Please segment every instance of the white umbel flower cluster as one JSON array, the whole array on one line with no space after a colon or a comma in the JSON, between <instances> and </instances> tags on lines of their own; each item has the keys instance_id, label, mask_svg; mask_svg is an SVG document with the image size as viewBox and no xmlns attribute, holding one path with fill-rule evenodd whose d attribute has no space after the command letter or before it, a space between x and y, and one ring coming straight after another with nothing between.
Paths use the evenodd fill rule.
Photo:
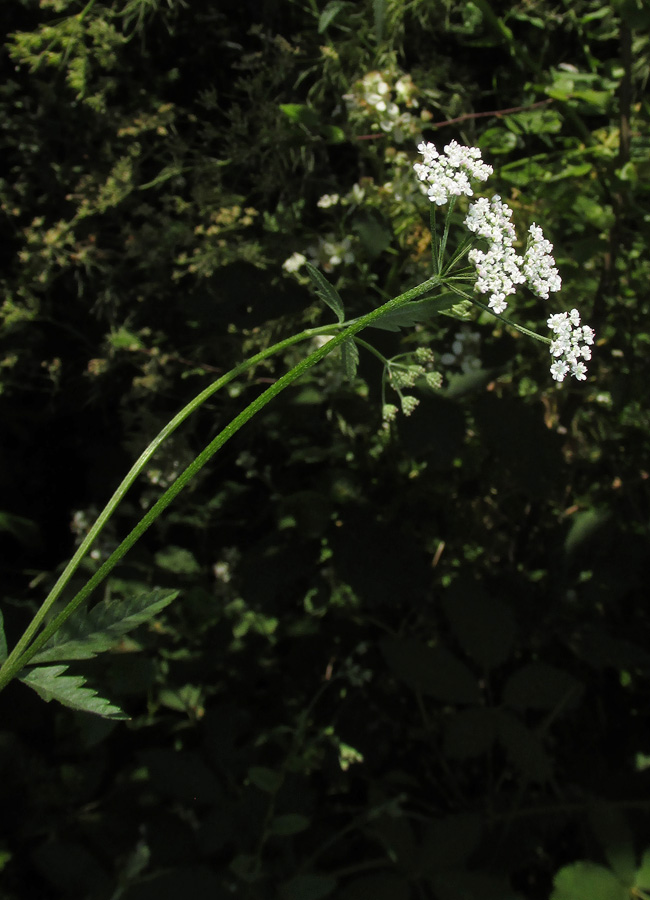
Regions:
<instances>
[{"instance_id":1,"label":"white umbel flower cluster","mask_svg":"<svg viewBox=\"0 0 650 900\"><path fill-rule=\"evenodd\" d=\"M507 308L506 297L515 292L517 284L526 283L537 296L548 299L550 291L558 291L561 287L561 279L551 256L552 244L545 239L541 228L535 224L530 226L528 246L523 259L514 251L515 231L511 222L512 210L496 195L489 201L483 197L471 205L465 223L467 228L488 242L488 252L473 250L467 256L477 269L476 289L482 293L490 293L489 307L499 314Z\"/></svg>"},{"instance_id":2,"label":"white umbel flower cluster","mask_svg":"<svg viewBox=\"0 0 650 900\"><path fill-rule=\"evenodd\" d=\"M475 265L477 272L476 289L481 293L490 293L488 305L497 314L503 313L507 307L506 296L515 293L516 285L526 282L526 278L522 272L522 261L514 249L513 245L516 238L514 227L511 222L512 210L502 202L499 195L495 195L490 201L482 197L471 205L465 223L469 230L488 241L488 252L472 249L468 255L469 260Z\"/></svg>"},{"instance_id":3,"label":"white umbel flower cluster","mask_svg":"<svg viewBox=\"0 0 650 900\"><path fill-rule=\"evenodd\" d=\"M583 360L591 360L591 346L594 342L595 334L592 328L580 324L580 315L577 309L573 309L569 312L564 312L551 315L547 321L548 326L555 336L550 345L550 351L555 360L550 367L551 375L557 381L561 383L568 374L581 381L586 379L587 368Z\"/></svg>"},{"instance_id":4,"label":"white umbel flower cluster","mask_svg":"<svg viewBox=\"0 0 650 900\"><path fill-rule=\"evenodd\" d=\"M552 256L553 245L545 239L541 228L534 223L529 227L529 242L525 253L523 270L527 282L533 292L544 299L548 299L550 291L558 292L561 288L561 279Z\"/></svg>"},{"instance_id":5,"label":"white umbel flower cluster","mask_svg":"<svg viewBox=\"0 0 650 900\"><path fill-rule=\"evenodd\" d=\"M440 155L434 145L429 142L423 142L418 145L418 150L423 158L422 162L415 163L413 168L422 184L422 188L432 202L439 206L443 205L453 196L474 196L470 179L485 181L493 171L492 167L482 162L480 149L473 147L463 147L453 140L444 149L444 155Z\"/></svg>"}]
</instances>

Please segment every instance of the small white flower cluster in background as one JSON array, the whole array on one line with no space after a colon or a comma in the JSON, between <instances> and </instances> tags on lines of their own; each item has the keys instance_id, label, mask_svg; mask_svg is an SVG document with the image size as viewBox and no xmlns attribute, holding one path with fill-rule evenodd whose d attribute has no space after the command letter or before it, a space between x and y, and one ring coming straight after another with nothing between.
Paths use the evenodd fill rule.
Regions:
<instances>
[{"instance_id":1,"label":"small white flower cluster in background","mask_svg":"<svg viewBox=\"0 0 650 900\"><path fill-rule=\"evenodd\" d=\"M485 181L493 171L492 167L482 163L480 149L463 147L454 140L444 147L444 156L440 155L432 143L423 142L418 145L418 149L423 158L423 162L414 164L414 169L422 184L422 188L432 202L442 206L453 196L473 196L470 179Z\"/></svg>"},{"instance_id":2,"label":"small white flower cluster in background","mask_svg":"<svg viewBox=\"0 0 650 900\"><path fill-rule=\"evenodd\" d=\"M317 246L306 247L307 256L299 252L295 252L283 262L282 267L286 273L297 274L307 261L327 272L332 272L334 268L344 263L349 264L356 261L351 239L346 237L341 240L337 240L334 235L330 234L327 239L319 238Z\"/></svg>"},{"instance_id":3,"label":"small white flower cluster in background","mask_svg":"<svg viewBox=\"0 0 650 900\"><path fill-rule=\"evenodd\" d=\"M392 68L380 71L372 71L365 74L362 79L354 83L351 92L343 95L352 119L368 124L372 131L382 130L398 142L415 135L421 126L420 121L410 110L418 108L417 88L408 74L399 75ZM422 118L427 120L428 116L423 113Z\"/></svg>"},{"instance_id":4,"label":"small white flower cluster in background","mask_svg":"<svg viewBox=\"0 0 650 900\"><path fill-rule=\"evenodd\" d=\"M325 194L320 197L317 203L317 206L324 209L329 208L338 204L340 199L340 195L336 193L334 194Z\"/></svg>"},{"instance_id":5,"label":"small white flower cluster in background","mask_svg":"<svg viewBox=\"0 0 650 900\"><path fill-rule=\"evenodd\" d=\"M302 254L298 252L294 252L291 256L284 261L282 268L289 273L296 273L307 261L306 257Z\"/></svg>"},{"instance_id":6,"label":"small white flower cluster in background","mask_svg":"<svg viewBox=\"0 0 650 900\"><path fill-rule=\"evenodd\" d=\"M593 329L580 323L580 315L577 309L573 309L569 312L564 312L551 315L547 322L548 327L556 336L550 346L550 351L555 360L551 366L551 375L556 381L562 382L568 373L578 380L585 380L587 368L583 360L591 360L591 346L594 342L595 335Z\"/></svg>"}]
</instances>

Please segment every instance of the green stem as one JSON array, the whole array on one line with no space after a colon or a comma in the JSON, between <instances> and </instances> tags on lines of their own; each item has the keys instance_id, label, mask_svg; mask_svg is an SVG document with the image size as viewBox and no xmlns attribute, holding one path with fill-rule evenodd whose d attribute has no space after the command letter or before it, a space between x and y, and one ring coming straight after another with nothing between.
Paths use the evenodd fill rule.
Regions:
<instances>
[{"instance_id":1,"label":"green stem","mask_svg":"<svg viewBox=\"0 0 650 900\"><path fill-rule=\"evenodd\" d=\"M101 529L135 476L128 481L133 472L138 473L142 458L136 463L77 552L28 628L0 669L0 690L12 679L108 575L119 561L210 459L242 426L285 388L336 348L382 315L426 294L440 283L440 279L435 276L348 324L328 342L320 347L282 376L253 401L220 432L171 485L83 587L58 615L53 618L37 636L33 636L93 539ZM251 365L250 360L217 381L190 404L160 433L166 437L186 416L220 386L228 379ZM288 346L297 341L295 337L280 343L276 348ZM313 329L312 333L323 333L323 329ZM157 437L152 444L160 443Z\"/></svg>"},{"instance_id":2,"label":"green stem","mask_svg":"<svg viewBox=\"0 0 650 900\"><path fill-rule=\"evenodd\" d=\"M355 338L355 342L360 346L367 350L374 355L381 361L384 366L388 366L389 362L387 358L382 355L376 348L369 343L359 337Z\"/></svg>"},{"instance_id":3,"label":"green stem","mask_svg":"<svg viewBox=\"0 0 650 900\"><path fill-rule=\"evenodd\" d=\"M84 558L133 483L161 444L197 409L219 390L236 378L266 359L301 341L325 334L337 333L342 327L337 324L309 329L285 339L261 351L232 369L210 385L188 403L160 432L150 443L133 465L116 490L50 591L45 600L10 655L4 665L23 653L35 635L53 605L57 600ZM0 690L3 683L0 673Z\"/></svg>"},{"instance_id":4,"label":"green stem","mask_svg":"<svg viewBox=\"0 0 650 900\"><path fill-rule=\"evenodd\" d=\"M447 279L446 282L453 292L456 293L476 306L501 321L508 326L531 338L548 345L552 343L550 339L524 327L505 317L504 315L497 313L487 305L480 301L473 295L468 294L453 285Z\"/></svg>"}]
</instances>

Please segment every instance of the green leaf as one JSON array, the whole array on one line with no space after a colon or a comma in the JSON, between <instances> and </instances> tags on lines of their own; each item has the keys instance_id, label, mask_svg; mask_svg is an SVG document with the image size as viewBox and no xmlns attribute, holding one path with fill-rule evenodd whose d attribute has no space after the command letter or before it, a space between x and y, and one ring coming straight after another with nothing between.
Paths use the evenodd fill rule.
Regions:
<instances>
[{"instance_id":1,"label":"green leaf","mask_svg":"<svg viewBox=\"0 0 650 900\"><path fill-rule=\"evenodd\" d=\"M606 860L613 871L623 883L630 885L634 882L636 868L636 856L632 832L625 816L615 805L604 802L594 805L589 812L589 819L592 830L603 848Z\"/></svg>"},{"instance_id":2,"label":"green leaf","mask_svg":"<svg viewBox=\"0 0 650 900\"><path fill-rule=\"evenodd\" d=\"M334 312L340 324L345 320L344 306L341 299L337 291L327 280L317 268L306 262L305 266L314 286L315 292Z\"/></svg>"},{"instance_id":3,"label":"green leaf","mask_svg":"<svg viewBox=\"0 0 650 900\"><path fill-rule=\"evenodd\" d=\"M572 518L570 527L564 543L565 553L569 556L573 555L583 544L591 539L600 531L608 527L612 512L591 508L576 513Z\"/></svg>"},{"instance_id":4,"label":"green leaf","mask_svg":"<svg viewBox=\"0 0 650 900\"><path fill-rule=\"evenodd\" d=\"M290 836L301 832L307 829L310 824L310 819L304 815L292 813L293 814L286 814L275 817L271 822L269 826L269 832L274 835L279 836Z\"/></svg>"},{"instance_id":5,"label":"green leaf","mask_svg":"<svg viewBox=\"0 0 650 900\"><path fill-rule=\"evenodd\" d=\"M325 31L342 9L349 4L345 0L331 0L320 15L318 26L318 33L321 34Z\"/></svg>"},{"instance_id":6,"label":"green leaf","mask_svg":"<svg viewBox=\"0 0 650 900\"><path fill-rule=\"evenodd\" d=\"M364 250L371 259L377 258L381 253L391 245L393 238L392 230L389 224L376 209L361 211L355 216L352 225L352 231L357 235Z\"/></svg>"},{"instance_id":7,"label":"green leaf","mask_svg":"<svg viewBox=\"0 0 650 900\"><path fill-rule=\"evenodd\" d=\"M446 702L459 703L479 703L480 697L477 680L469 668L443 647L432 648L414 639L396 638L388 638L380 641L380 649L394 674L411 688Z\"/></svg>"},{"instance_id":8,"label":"green leaf","mask_svg":"<svg viewBox=\"0 0 650 900\"><path fill-rule=\"evenodd\" d=\"M396 332L403 328L410 327L420 322L425 321L440 313L453 307L457 302L457 294L450 293L436 298L427 298L411 302L395 310L390 310L372 322L369 326L387 331Z\"/></svg>"},{"instance_id":9,"label":"green leaf","mask_svg":"<svg viewBox=\"0 0 650 900\"><path fill-rule=\"evenodd\" d=\"M616 877L612 871L600 865L585 861L571 864L562 868L556 875L554 879L554 889L549 900L629 900L629 891Z\"/></svg>"},{"instance_id":10,"label":"green leaf","mask_svg":"<svg viewBox=\"0 0 650 900\"><path fill-rule=\"evenodd\" d=\"M186 575L196 575L202 570L196 558L188 549L172 545L156 553L154 559L157 566L175 574Z\"/></svg>"},{"instance_id":11,"label":"green leaf","mask_svg":"<svg viewBox=\"0 0 650 900\"><path fill-rule=\"evenodd\" d=\"M280 104L279 108L287 117L292 122L310 130L316 130L319 122L318 116L314 109L303 104Z\"/></svg>"},{"instance_id":12,"label":"green leaf","mask_svg":"<svg viewBox=\"0 0 650 900\"><path fill-rule=\"evenodd\" d=\"M155 589L124 601L103 600L89 612L76 612L29 662L36 663L77 659L88 659L113 648L119 643L120 637L144 622L149 621L178 596L178 590Z\"/></svg>"},{"instance_id":13,"label":"green leaf","mask_svg":"<svg viewBox=\"0 0 650 900\"><path fill-rule=\"evenodd\" d=\"M647 892L650 890L650 847L644 851L641 864L635 875L635 886Z\"/></svg>"},{"instance_id":14,"label":"green leaf","mask_svg":"<svg viewBox=\"0 0 650 900\"><path fill-rule=\"evenodd\" d=\"M349 382L353 382L356 376L359 359L359 353L357 345L353 338L349 338L342 344L341 349L342 358L346 377Z\"/></svg>"},{"instance_id":15,"label":"green leaf","mask_svg":"<svg viewBox=\"0 0 650 900\"><path fill-rule=\"evenodd\" d=\"M337 886L337 879L329 875L307 874L295 877L281 885L279 889L281 900L321 900L331 894Z\"/></svg>"},{"instance_id":16,"label":"green leaf","mask_svg":"<svg viewBox=\"0 0 650 900\"><path fill-rule=\"evenodd\" d=\"M521 710L532 709L547 710L575 708L582 694L584 688L574 677L559 669L544 663L535 662L526 665L513 674L506 684L503 693L503 702L514 709Z\"/></svg>"},{"instance_id":17,"label":"green leaf","mask_svg":"<svg viewBox=\"0 0 650 900\"><path fill-rule=\"evenodd\" d=\"M123 711L98 695L94 689L85 686L85 677L80 675L62 675L69 667L65 665L59 665L48 667L39 667L31 670L19 679L24 683L34 689L45 702L49 702L53 699L64 705L74 709L99 715L106 718L117 719L125 719L129 718Z\"/></svg>"},{"instance_id":18,"label":"green leaf","mask_svg":"<svg viewBox=\"0 0 650 900\"><path fill-rule=\"evenodd\" d=\"M464 651L472 658L486 669L492 669L506 662L512 650L515 636L515 626L511 613L504 604L487 594L478 583L470 579L460 578L450 587L443 597L443 606L451 627Z\"/></svg>"},{"instance_id":19,"label":"green leaf","mask_svg":"<svg viewBox=\"0 0 650 900\"><path fill-rule=\"evenodd\" d=\"M277 793L283 782L283 774L275 770L264 767L251 767L247 773L249 781L261 790L267 793Z\"/></svg>"},{"instance_id":20,"label":"green leaf","mask_svg":"<svg viewBox=\"0 0 650 900\"><path fill-rule=\"evenodd\" d=\"M0 610L0 664L6 660L8 654L8 650L6 640L4 628L4 622L2 613Z\"/></svg>"},{"instance_id":21,"label":"green leaf","mask_svg":"<svg viewBox=\"0 0 650 900\"><path fill-rule=\"evenodd\" d=\"M383 39L386 8L387 5L386 0L373 0L373 7L374 29L377 41L381 41Z\"/></svg>"}]
</instances>

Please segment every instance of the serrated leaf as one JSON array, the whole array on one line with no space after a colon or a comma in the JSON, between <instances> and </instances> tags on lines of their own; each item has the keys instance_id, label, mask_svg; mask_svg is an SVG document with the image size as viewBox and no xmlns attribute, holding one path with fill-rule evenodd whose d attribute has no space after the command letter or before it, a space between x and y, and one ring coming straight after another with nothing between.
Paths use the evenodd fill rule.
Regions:
<instances>
[{"instance_id":1,"label":"serrated leaf","mask_svg":"<svg viewBox=\"0 0 650 900\"><path fill-rule=\"evenodd\" d=\"M318 33L322 34L328 27L343 8L349 4L345 0L331 0L320 15L318 26Z\"/></svg>"},{"instance_id":2,"label":"serrated leaf","mask_svg":"<svg viewBox=\"0 0 650 900\"><path fill-rule=\"evenodd\" d=\"M345 317L344 306L338 293L317 268L306 262L305 266L314 286L315 293L333 310L340 324L345 321Z\"/></svg>"},{"instance_id":3,"label":"serrated leaf","mask_svg":"<svg viewBox=\"0 0 650 900\"><path fill-rule=\"evenodd\" d=\"M31 663L37 663L77 659L87 659L116 646L122 636L144 622L149 621L178 596L179 590L155 589L124 601L103 600L88 612L79 612L72 616L62 627L31 660Z\"/></svg>"},{"instance_id":4,"label":"serrated leaf","mask_svg":"<svg viewBox=\"0 0 650 900\"><path fill-rule=\"evenodd\" d=\"M350 338L341 345L341 351L344 369L346 377L349 382L353 382L356 376L359 359L359 353L357 345L353 338Z\"/></svg>"},{"instance_id":5,"label":"serrated leaf","mask_svg":"<svg viewBox=\"0 0 650 900\"><path fill-rule=\"evenodd\" d=\"M535 662L526 665L513 674L506 684L503 693L503 702L514 709L521 710L532 709L547 710L575 708L585 688L575 678L568 673L548 664Z\"/></svg>"},{"instance_id":6,"label":"serrated leaf","mask_svg":"<svg viewBox=\"0 0 650 900\"><path fill-rule=\"evenodd\" d=\"M456 304L457 299L455 294L451 293L435 298L427 298L411 302L395 310L390 310L372 322L369 327L395 332L431 318Z\"/></svg>"},{"instance_id":7,"label":"serrated leaf","mask_svg":"<svg viewBox=\"0 0 650 900\"><path fill-rule=\"evenodd\" d=\"M417 640L401 638L388 638L380 641L380 649L393 673L411 688L446 702L457 703L480 703L480 694L476 678L468 667L443 647L432 648Z\"/></svg>"},{"instance_id":8,"label":"serrated leaf","mask_svg":"<svg viewBox=\"0 0 650 900\"><path fill-rule=\"evenodd\" d=\"M4 624L2 612L0 610L0 663L3 663L6 659L8 654L8 650L6 640L4 628Z\"/></svg>"},{"instance_id":9,"label":"serrated leaf","mask_svg":"<svg viewBox=\"0 0 650 900\"><path fill-rule=\"evenodd\" d=\"M564 867L554 876L554 889L549 900L629 900L629 891L616 877L612 871L600 865L585 861L574 863Z\"/></svg>"},{"instance_id":10,"label":"serrated leaf","mask_svg":"<svg viewBox=\"0 0 650 900\"><path fill-rule=\"evenodd\" d=\"M36 691L45 702L55 700L66 706L80 711L92 713L106 718L117 719L125 719L129 718L123 711L104 698L99 696L95 690L85 685L85 677L80 675L62 675L68 668L67 664L47 667L39 667L32 669L25 675L20 677L21 681Z\"/></svg>"}]
</instances>

